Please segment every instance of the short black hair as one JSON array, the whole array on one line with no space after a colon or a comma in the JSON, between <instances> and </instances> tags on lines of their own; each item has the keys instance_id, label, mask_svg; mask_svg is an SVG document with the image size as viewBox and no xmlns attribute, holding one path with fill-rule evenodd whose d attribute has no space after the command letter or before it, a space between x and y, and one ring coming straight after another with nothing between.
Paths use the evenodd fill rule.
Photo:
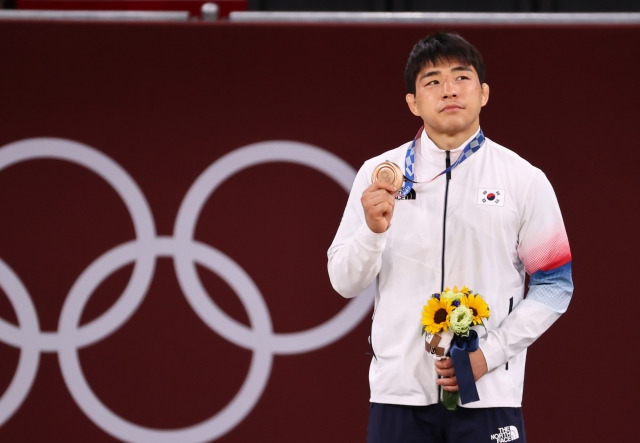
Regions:
<instances>
[{"instance_id":1,"label":"short black hair","mask_svg":"<svg viewBox=\"0 0 640 443\"><path fill-rule=\"evenodd\" d=\"M481 84L485 82L486 70L482 56L476 48L461 36L455 33L446 33L442 32L430 35L422 39L415 44L408 58L404 74L405 85L408 93L415 94L416 90L416 80L417 76L423 67L427 64L435 64L440 61L456 60L466 66L473 66L477 73Z\"/></svg>"}]
</instances>

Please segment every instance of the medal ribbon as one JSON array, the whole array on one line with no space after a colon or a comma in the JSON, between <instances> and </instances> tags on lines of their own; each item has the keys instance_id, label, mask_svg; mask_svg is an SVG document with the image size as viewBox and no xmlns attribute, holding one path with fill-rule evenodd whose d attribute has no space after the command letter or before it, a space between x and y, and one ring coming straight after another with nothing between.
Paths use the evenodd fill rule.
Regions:
<instances>
[{"instance_id":1,"label":"medal ribbon","mask_svg":"<svg viewBox=\"0 0 640 443\"><path fill-rule=\"evenodd\" d=\"M424 126L422 126L414 138L407 151L405 157L404 182L400 193L401 197L407 195L411 190L414 183L428 183L434 180L441 175L445 174L452 170L477 151L481 147L485 140L485 138L482 130L480 129L477 135L464 147L463 151L457 160L450 166L426 182L415 182L415 175L414 167L415 163L415 149L416 143L421 137Z\"/></svg>"}]
</instances>

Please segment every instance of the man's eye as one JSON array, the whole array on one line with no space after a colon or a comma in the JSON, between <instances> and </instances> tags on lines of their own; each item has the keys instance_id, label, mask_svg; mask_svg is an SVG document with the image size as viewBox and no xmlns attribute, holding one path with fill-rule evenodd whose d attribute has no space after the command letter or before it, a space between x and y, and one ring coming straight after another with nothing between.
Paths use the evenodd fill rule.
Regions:
<instances>
[{"instance_id":1,"label":"man's eye","mask_svg":"<svg viewBox=\"0 0 640 443\"><path fill-rule=\"evenodd\" d=\"M457 77L457 80L465 80L469 79L469 77L464 75L460 75L462 76Z\"/></svg>"},{"instance_id":2,"label":"man's eye","mask_svg":"<svg viewBox=\"0 0 640 443\"><path fill-rule=\"evenodd\" d=\"M427 86L431 85L435 85L439 84L439 81L437 80L433 80L426 83Z\"/></svg>"}]
</instances>

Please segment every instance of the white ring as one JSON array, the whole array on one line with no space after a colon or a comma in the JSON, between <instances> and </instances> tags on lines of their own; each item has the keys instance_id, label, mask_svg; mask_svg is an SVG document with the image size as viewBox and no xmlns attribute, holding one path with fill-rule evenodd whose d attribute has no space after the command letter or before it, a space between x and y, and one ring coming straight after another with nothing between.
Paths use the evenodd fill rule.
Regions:
<instances>
[{"instance_id":1,"label":"white ring","mask_svg":"<svg viewBox=\"0 0 640 443\"><path fill-rule=\"evenodd\" d=\"M39 352L57 352L64 380L73 398L84 413L98 426L115 437L129 441L182 442L210 441L228 432L244 419L260 398L269 378L274 354L286 354L308 352L327 345L345 335L360 323L371 307L373 288L351 301L331 319L309 330L292 333L274 333L268 307L259 289L242 268L222 252L195 240L193 236L198 217L208 198L223 181L245 168L267 162L288 162L314 168L331 178L348 192L356 172L348 164L333 154L304 143L281 141L256 143L230 152L209 166L192 185L178 211L173 237L156 237L153 218L145 198L133 179L109 157L86 145L62 139L39 138L15 142L0 149L0 170L23 161L37 159L61 159L86 167L107 181L123 200L132 217L136 239L114 247L94 260L75 281L64 302L56 332L40 332L36 311L24 285L7 264L0 260L0 286L8 296L17 314L19 327L0 319L0 340L21 349L17 371L9 387L0 399L0 425L12 416L27 396L38 368ZM144 298L153 277L156 259L162 256L173 257L179 284L193 310L209 328L231 342L253 352L250 368L243 384L233 400L215 415L200 423L178 429L151 429L129 422L108 409L93 393L81 369L77 350L105 338L119 328L133 315ZM78 325L84 309L94 291L110 274L133 261L134 271L123 293L107 311L87 324ZM249 327L230 317L216 306L198 278L195 264L202 265L220 276L239 297L249 318Z\"/></svg>"},{"instance_id":2,"label":"white ring","mask_svg":"<svg viewBox=\"0 0 640 443\"><path fill-rule=\"evenodd\" d=\"M17 369L13 379L4 394L0 399L0 427L6 422L21 405L29 392L37 372L40 355L36 338L39 332L39 324L35 308L25 287L12 270L0 258L0 286L7 295L15 308L20 329L15 328L4 320L0 318L0 337L10 345L21 348L20 356Z\"/></svg>"},{"instance_id":3,"label":"white ring","mask_svg":"<svg viewBox=\"0 0 640 443\"><path fill-rule=\"evenodd\" d=\"M88 417L106 432L124 441L177 443L207 441L217 438L234 428L254 407L263 391L269 377L272 363L272 352L266 347L255 346L252 360L249 372L241 388L232 401L214 416L201 423L179 429L161 430L140 426L122 418L105 406L92 391L81 368L76 344L71 341L60 340L59 358L63 376L66 384L75 401ZM225 271L218 274L238 293L245 308L259 306L264 303L261 294L248 275L230 259L212 248L202 244L192 243L187 249L196 253L195 261L214 271L221 269ZM135 260L138 253L138 245L132 242L106 254L115 258L103 257L97 261L101 264L89 267L99 269L93 276L98 278L89 289L96 288L101 281L120 267ZM153 253L159 256L174 256L177 250L185 249L185 244L170 238L160 238L152 244ZM79 295L78 305L71 311L67 311L70 318L65 318L64 324L78 325L84 305L90 297L90 291ZM254 315L251 309L247 310L252 321L259 325L258 334L268 335L271 330L270 318L266 309L258 316Z\"/></svg>"},{"instance_id":4,"label":"white ring","mask_svg":"<svg viewBox=\"0 0 640 443\"><path fill-rule=\"evenodd\" d=\"M189 240L193 238L198 217L205 203L219 185L238 172L255 165L271 162L289 162L306 166L318 170L334 180L348 193L356 173L352 167L335 155L311 145L289 141L270 141L252 144L235 150L223 156L207 168L197 179L187 193L178 213L174 234L177 239ZM351 300L343 310L330 320L314 328L304 331L292 333L274 333L266 344L276 353L288 354L312 351L327 345L345 335L358 325L367 314L373 299L373 288L369 288L365 293ZM210 305L209 315L200 319L229 340L241 345L248 349L252 349L252 335L245 326L230 319L216 307L203 290L195 295L185 291L185 295L194 308L199 313L195 306ZM197 274L187 255L181 253L176 261L178 277L182 280L196 285ZM233 332L233 337L227 335L216 327L218 321L225 323L228 329ZM236 342L239 337L241 343Z\"/></svg>"}]
</instances>

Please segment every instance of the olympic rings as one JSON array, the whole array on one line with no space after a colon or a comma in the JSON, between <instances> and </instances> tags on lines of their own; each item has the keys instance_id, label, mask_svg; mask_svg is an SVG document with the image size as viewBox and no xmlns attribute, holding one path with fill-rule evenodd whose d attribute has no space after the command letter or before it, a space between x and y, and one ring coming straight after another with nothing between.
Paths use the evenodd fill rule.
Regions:
<instances>
[{"instance_id":1,"label":"olympic rings","mask_svg":"<svg viewBox=\"0 0 640 443\"><path fill-rule=\"evenodd\" d=\"M56 332L41 332L34 305L26 288L14 271L0 257L0 287L6 293L18 319L18 327L0 318L0 341L21 350L14 378L0 399L0 427L18 410L29 393L37 372L41 352L57 352L64 381L74 400L86 416L107 433L124 441L185 442L213 441L233 429L250 413L262 394L269 378L274 355L310 352L338 340L358 325L370 309L373 299L373 287L352 300L333 318L309 330L290 333L275 333L264 297L249 275L233 260L220 251L193 238L198 217L206 201L221 183L243 169L266 162L288 162L313 168L324 173L348 192L356 172L339 157L312 145L288 141L269 141L252 144L228 153L209 166L196 180L187 193L177 213L173 237L157 236L153 217L147 201L133 178L111 158L89 146L69 140L52 138L35 138L15 142L0 148L0 170L23 161L42 159L59 159L83 166L103 178L121 197L132 218L136 239L114 247L89 264L74 283L64 302ZM235 398L219 412L201 423L177 429L157 429L140 426L117 415L104 405L91 389L81 369L78 350L111 335L132 317L144 298L153 278L158 257L172 257L183 294L198 317L214 332L237 345L253 352L248 374ZM84 309L95 289L112 273L133 262L133 273L120 298L101 316L80 327L79 322ZM196 272L196 263L218 274L238 296L249 318L249 327L228 316L209 297Z\"/></svg>"}]
</instances>

